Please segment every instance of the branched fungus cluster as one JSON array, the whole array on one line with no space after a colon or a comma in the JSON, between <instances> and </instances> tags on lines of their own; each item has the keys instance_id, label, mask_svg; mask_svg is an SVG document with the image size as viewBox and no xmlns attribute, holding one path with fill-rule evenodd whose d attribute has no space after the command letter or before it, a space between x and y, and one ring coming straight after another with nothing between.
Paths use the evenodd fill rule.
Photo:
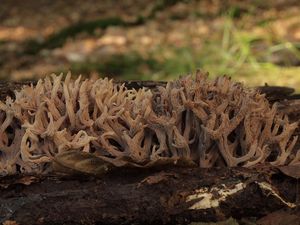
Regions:
<instances>
[{"instance_id":1,"label":"branched fungus cluster","mask_svg":"<svg viewBox=\"0 0 300 225\"><path fill-rule=\"evenodd\" d=\"M19 91L15 91L15 99L7 98L5 102L0 102L0 175L19 173L41 173L49 171L49 166L56 154L72 150L89 152L100 158L117 166L129 165L139 167L146 167L164 163L183 163L202 167L227 166L243 166L247 167L262 163L269 163L273 165L290 165L300 164L300 152L294 148L298 137L293 135L298 123L290 123L287 116L278 112L275 104L271 107L265 97L254 90L245 88L239 83L232 82L228 77L220 77L213 81L208 80L205 74L197 73L195 77L187 76L173 82L169 82L166 87L159 87L156 93L146 89L130 90L123 85L117 85L107 78L96 80L78 78L73 81L69 73L63 81L63 76L53 75L38 82L36 86L25 86Z\"/></svg>"}]
</instances>

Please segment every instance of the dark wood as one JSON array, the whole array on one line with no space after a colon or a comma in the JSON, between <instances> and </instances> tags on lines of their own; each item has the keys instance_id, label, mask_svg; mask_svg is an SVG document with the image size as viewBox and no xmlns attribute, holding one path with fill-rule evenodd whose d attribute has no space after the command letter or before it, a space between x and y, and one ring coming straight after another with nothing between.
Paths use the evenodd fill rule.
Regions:
<instances>
[{"instance_id":1,"label":"dark wood","mask_svg":"<svg viewBox=\"0 0 300 225\"><path fill-rule=\"evenodd\" d=\"M262 93L266 95L266 98L270 99L268 100L271 101L277 101L279 100L291 98L292 95L295 91L295 89L289 87L275 86L269 86L265 85L267 86L260 86L256 88Z\"/></svg>"},{"instance_id":2,"label":"dark wood","mask_svg":"<svg viewBox=\"0 0 300 225\"><path fill-rule=\"evenodd\" d=\"M280 197L287 202L295 202L297 190L296 180L285 176L275 169L271 170L253 170L241 168L230 169L226 168L200 169L167 168L163 170L138 170L121 169L106 175L100 179L88 177L51 177L37 178L29 185L24 185L19 177L2 178L0 193L0 222L12 220L20 224L154 224L188 224L193 221L217 221L232 217L237 219L253 217L259 218L283 208L296 215L300 212L287 206L270 191L261 188L259 183L268 182ZM225 186L231 190L238 184L244 184L245 188L231 195L217 207L202 209L191 209L201 198L188 201L191 196L201 189L208 194L212 194L214 199L220 198L219 193L205 188L221 188Z\"/></svg>"},{"instance_id":3,"label":"dark wood","mask_svg":"<svg viewBox=\"0 0 300 225\"><path fill-rule=\"evenodd\" d=\"M296 199L299 201L300 192L297 180L286 175L276 168L269 167L248 169L242 168L217 168L211 169L189 168L172 168L168 167L149 170L141 169L129 169L123 168L114 170L101 178L97 178L81 175L70 177L55 175L41 177L31 176L17 176L0 178L0 223L15 221L19 224L162 224L188 224L193 221L220 221L232 217L238 220L244 218L260 218L278 210L283 210L294 216L300 216L299 206L294 208ZM204 208L195 208L196 202L201 202L201 198L188 201L197 191L201 190L208 195L212 195L215 200L221 198L223 194L220 190L234 191L235 185L245 186L240 190L221 201L219 206ZM290 97L292 93L285 93L282 97L275 99L280 109L290 115L293 120L300 120L300 99ZM7 94L13 97L13 89L19 89L24 83L0 83L0 99L4 99ZM159 85L165 85L164 82L129 82L125 85L130 88L139 88L144 87L154 89ZM265 184L270 185L263 188Z\"/></svg>"}]
</instances>

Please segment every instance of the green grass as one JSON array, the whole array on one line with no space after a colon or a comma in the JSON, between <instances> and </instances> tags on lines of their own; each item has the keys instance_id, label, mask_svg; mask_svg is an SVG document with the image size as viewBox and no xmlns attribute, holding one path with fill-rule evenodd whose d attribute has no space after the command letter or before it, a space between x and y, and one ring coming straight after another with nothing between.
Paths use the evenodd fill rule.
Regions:
<instances>
[{"instance_id":1,"label":"green grass","mask_svg":"<svg viewBox=\"0 0 300 225\"><path fill-rule=\"evenodd\" d=\"M146 59L134 51L125 55L115 55L101 62L96 63L88 61L81 63L72 63L70 70L77 74L88 74L92 72L96 72L103 76L122 77L122 79L147 80L169 80L182 75L196 71L196 69L201 67L201 63L196 56L194 56L189 48L182 48L178 49L168 49L159 50L152 52ZM170 52L171 55L167 56L166 52Z\"/></svg>"},{"instance_id":2,"label":"green grass","mask_svg":"<svg viewBox=\"0 0 300 225\"><path fill-rule=\"evenodd\" d=\"M199 68L205 71L209 71L211 78L221 75L230 75L235 80L241 81L250 86L264 85L266 82L270 85L276 85L293 86L300 92L300 68L292 65L277 65L268 60L273 57L271 56L283 50L290 53L296 59L300 61L300 43L292 43L285 40L280 40L267 32L264 34L259 35L251 33L242 27L244 25L237 25L235 18L240 16L236 8L223 16L224 23L221 30L205 41L201 49L197 49L187 46L180 48L176 48L166 45L158 46L157 49L142 56L135 52L128 52L124 55L119 55L103 60L99 63L90 62L76 63L72 64L71 70L77 73L87 74L94 71L106 76L122 77L122 79L161 80L168 80L176 78L181 75L195 72ZM268 22L267 20L261 26L266 27ZM264 49L255 48L262 45Z\"/></svg>"},{"instance_id":3,"label":"green grass","mask_svg":"<svg viewBox=\"0 0 300 225\"><path fill-rule=\"evenodd\" d=\"M274 45L269 46L266 50L258 53L253 50L253 46L258 42L265 40L261 37L257 37L243 31L237 29L229 22L224 28L223 34L221 40L207 40L202 50L196 50L189 47L177 48L166 46L160 46L154 51L148 54L146 58L141 56L137 53L129 53L125 55L118 55L100 63L88 63L73 64L71 70L76 72L85 73L96 71L103 75L110 75L122 77L122 79L161 80L170 80L182 75L195 72L199 68L205 71L209 71L211 78L221 75L230 75L235 80L241 81L250 86L264 85L266 82L270 85L279 85L294 86L299 92L300 88L300 67L287 66L283 67L260 59L272 54L277 51L284 49L291 51L296 57L300 57L298 47L288 42L284 42Z\"/></svg>"},{"instance_id":4,"label":"green grass","mask_svg":"<svg viewBox=\"0 0 300 225\"><path fill-rule=\"evenodd\" d=\"M280 85L293 86L300 90L300 67L283 67L267 62L259 62L255 56L249 53L249 49L235 48L237 50L227 52L225 47L223 51L221 47L213 43L208 43L203 51L196 51L188 47L179 49L173 48L161 49L151 53L146 59L137 53L129 53L125 55L117 55L102 61L101 63L88 62L72 64L71 71L77 73L88 74L91 72L97 72L104 76L122 77L122 79L157 80L170 80L178 77L182 75L195 72L199 68L205 71L209 71L211 78L221 75L230 75L235 80L241 81L250 86L262 85L265 83L272 85Z\"/></svg>"}]
</instances>

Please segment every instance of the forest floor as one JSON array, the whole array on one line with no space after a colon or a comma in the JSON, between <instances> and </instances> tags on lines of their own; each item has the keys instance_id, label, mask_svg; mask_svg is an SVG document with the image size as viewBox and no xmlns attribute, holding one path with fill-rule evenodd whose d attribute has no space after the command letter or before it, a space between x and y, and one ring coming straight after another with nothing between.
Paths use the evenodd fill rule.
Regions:
<instances>
[{"instance_id":1,"label":"forest floor","mask_svg":"<svg viewBox=\"0 0 300 225\"><path fill-rule=\"evenodd\" d=\"M298 0L240 1L236 0L224 1L219 0L211 1L188 0L184 1L172 0L147 1L129 0L109 0L85 1L75 0L71 2L44 0L1 0L0 15L0 79L15 80L35 79L51 73L58 73L70 71L75 74L109 76L118 79L157 80L168 80L176 78L181 75L193 72L198 68L210 72L211 77L226 74L251 86L266 84L292 86L300 91L300 4Z\"/></svg>"}]
</instances>

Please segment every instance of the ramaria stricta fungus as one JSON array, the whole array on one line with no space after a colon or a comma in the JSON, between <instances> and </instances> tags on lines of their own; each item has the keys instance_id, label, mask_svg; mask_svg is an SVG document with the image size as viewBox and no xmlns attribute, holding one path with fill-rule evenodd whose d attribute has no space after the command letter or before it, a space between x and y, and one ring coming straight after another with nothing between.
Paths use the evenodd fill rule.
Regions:
<instances>
[{"instance_id":1,"label":"ramaria stricta fungus","mask_svg":"<svg viewBox=\"0 0 300 225\"><path fill-rule=\"evenodd\" d=\"M220 77L212 81L207 79L207 75L198 72L195 77L187 76L168 83L166 87L160 87L155 92L147 89L129 90L123 85L114 84L112 80L104 79L95 80L89 79L84 80L80 77L73 81L69 73L63 81L63 76L54 75L38 81L37 85L25 86L19 91L15 91L15 100L8 97L5 102L0 102L0 175L23 173L41 173L48 172L53 158L60 153L77 150L90 153L118 167L128 165L139 167L146 167L164 163L176 163L183 162L191 165L203 167L226 166L232 167L237 166L249 167L261 163L269 163L273 165L293 165L300 164L300 152L294 148L298 137L293 135L298 123L290 123L288 117L278 111L275 103L272 107L264 96L253 89L246 89L242 84L233 82L227 77Z\"/></svg>"}]
</instances>

